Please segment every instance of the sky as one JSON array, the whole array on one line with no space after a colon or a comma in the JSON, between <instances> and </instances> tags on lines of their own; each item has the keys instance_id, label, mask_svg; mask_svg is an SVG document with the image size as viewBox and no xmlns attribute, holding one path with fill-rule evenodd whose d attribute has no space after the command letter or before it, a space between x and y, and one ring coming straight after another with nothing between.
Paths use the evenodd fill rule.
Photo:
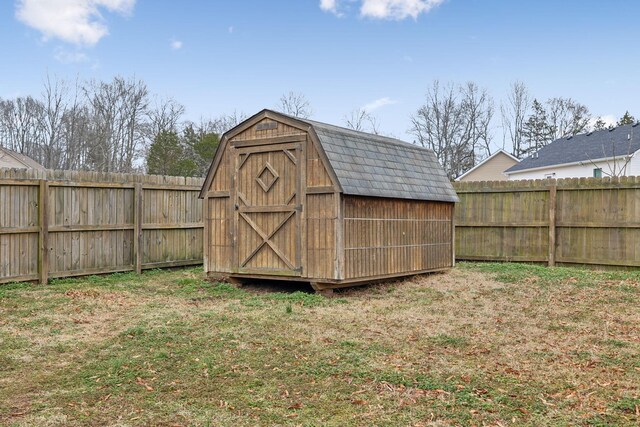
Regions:
<instances>
[{"instance_id":1,"label":"sky","mask_svg":"<svg viewBox=\"0 0 640 427\"><path fill-rule=\"evenodd\" d=\"M593 115L618 118L627 110L640 117L640 57L635 51L640 35L637 17L640 13L640 1L632 0L521 0L171 0L7 0L0 2L0 99L40 94L47 74L68 80L83 79L109 80L115 76L134 77L144 80L151 91L161 97L172 97L185 106L187 119L198 120L238 111L250 115L264 108L276 108L281 95L290 91L303 94L311 103L313 119L344 126L344 118L355 108L365 108L377 118L382 133L410 141L410 117L425 100L425 93L435 79L455 83L474 81L493 96L497 111L512 82L524 81L532 96L543 100L556 96L570 97L588 106ZM493 122L495 145L502 145L499 115Z\"/></svg>"}]
</instances>

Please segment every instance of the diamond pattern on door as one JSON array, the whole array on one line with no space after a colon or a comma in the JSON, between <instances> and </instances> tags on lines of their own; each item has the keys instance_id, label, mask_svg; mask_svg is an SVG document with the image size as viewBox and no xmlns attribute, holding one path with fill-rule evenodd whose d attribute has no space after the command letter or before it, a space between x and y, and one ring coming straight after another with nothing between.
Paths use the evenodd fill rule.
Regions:
<instances>
[{"instance_id":1,"label":"diamond pattern on door","mask_svg":"<svg viewBox=\"0 0 640 427\"><path fill-rule=\"evenodd\" d=\"M279 177L278 173L274 169L267 161L256 178L256 180L261 187L265 192L269 192L269 191L273 186Z\"/></svg>"}]
</instances>

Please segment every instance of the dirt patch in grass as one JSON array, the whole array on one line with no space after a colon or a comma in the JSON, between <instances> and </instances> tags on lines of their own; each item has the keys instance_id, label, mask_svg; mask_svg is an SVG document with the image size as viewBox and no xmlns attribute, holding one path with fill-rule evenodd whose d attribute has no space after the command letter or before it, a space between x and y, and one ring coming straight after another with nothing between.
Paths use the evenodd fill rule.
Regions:
<instances>
[{"instance_id":1,"label":"dirt patch in grass","mask_svg":"<svg viewBox=\"0 0 640 427\"><path fill-rule=\"evenodd\" d=\"M120 275L57 282L48 287L18 286L2 289L0 302L0 423L15 425L363 425L637 425L640 420L640 295L638 274L543 268L517 264L463 264L448 273L421 276L399 281L342 290L331 300L309 293L307 288L252 285L244 289L206 282L200 269L154 272L142 276Z\"/></svg>"}]
</instances>

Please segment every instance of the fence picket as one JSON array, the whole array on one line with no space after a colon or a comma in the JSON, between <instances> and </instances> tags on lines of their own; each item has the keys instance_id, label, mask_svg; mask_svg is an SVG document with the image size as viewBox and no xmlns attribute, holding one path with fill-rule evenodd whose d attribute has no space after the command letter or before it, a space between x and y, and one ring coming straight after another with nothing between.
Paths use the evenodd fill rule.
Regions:
<instances>
[{"instance_id":1,"label":"fence picket","mask_svg":"<svg viewBox=\"0 0 640 427\"><path fill-rule=\"evenodd\" d=\"M19 281L39 281L45 285L50 277L65 277L121 271L141 271L147 268L158 268L182 265L201 265L203 257L202 230L204 226L202 218L202 200L197 198L202 179L174 177L165 177L73 171L54 171L6 170L0 169L0 278L0 283ZM187 251L183 242L193 242L193 250ZM164 245L157 250L149 252L143 248ZM25 218L37 218L37 225ZM145 198L145 191L153 196ZM164 238L156 240L160 233Z\"/></svg>"},{"instance_id":2,"label":"fence picket","mask_svg":"<svg viewBox=\"0 0 640 427\"><path fill-rule=\"evenodd\" d=\"M550 266L561 264L630 267L640 267L640 177L611 178L597 178L495 182L475 182L453 183L461 200L456 209L456 260L515 261L546 262Z\"/></svg>"}]
</instances>

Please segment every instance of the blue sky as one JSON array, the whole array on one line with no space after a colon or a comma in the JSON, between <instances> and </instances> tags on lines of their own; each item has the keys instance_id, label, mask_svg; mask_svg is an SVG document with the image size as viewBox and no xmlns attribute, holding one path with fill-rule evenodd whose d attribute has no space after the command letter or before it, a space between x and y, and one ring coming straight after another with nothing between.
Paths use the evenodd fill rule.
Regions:
<instances>
[{"instance_id":1,"label":"blue sky","mask_svg":"<svg viewBox=\"0 0 640 427\"><path fill-rule=\"evenodd\" d=\"M110 79L116 75L140 77L155 94L173 97L187 108L187 118L196 120L236 111L252 114L263 108L274 108L283 92L302 92L311 103L314 119L340 125L351 110L378 102L372 113L378 118L381 132L408 140L409 116L422 104L426 90L434 79L461 84L471 79L490 92L498 108L512 81L524 81L533 96L543 100L553 96L571 97L587 105L594 115L620 117L627 109L640 116L640 60L635 51L640 35L637 17L640 13L640 1L610 1L404 0L235 0L231 1L107 0L20 0L0 3L0 98L40 93L46 73L69 79ZM502 139L498 114L494 123L497 142Z\"/></svg>"}]
</instances>

